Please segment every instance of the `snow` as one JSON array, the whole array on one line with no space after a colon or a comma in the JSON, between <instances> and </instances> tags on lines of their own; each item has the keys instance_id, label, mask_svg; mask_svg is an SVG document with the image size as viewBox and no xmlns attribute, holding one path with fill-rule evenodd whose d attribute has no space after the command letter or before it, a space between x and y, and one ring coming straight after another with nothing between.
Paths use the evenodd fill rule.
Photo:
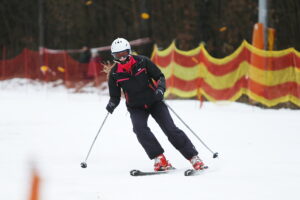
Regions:
<instances>
[{"instance_id":1,"label":"snow","mask_svg":"<svg viewBox=\"0 0 300 200\"><path fill-rule=\"evenodd\" d=\"M239 103L211 103L205 102L201 109L199 102L194 100L170 100L166 101L212 150L219 152L219 158L213 159L211 154L186 128L176 117L172 115L177 126L184 130L193 142L205 163L209 166L208 170L198 176L190 177L183 176L184 170L192 166L173 148L152 118L149 119L149 126L164 147L166 157L178 170L172 174L144 177L133 177L128 174L131 169L153 170L153 161L149 160L141 147L138 143L132 130L130 119L123 100L115 112L109 116L97 140L87 161L88 167L84 169L80 168L80 164L85 158L89 149L106 114L105 106L108 100L107 92L89 88L85 93L76 94L71 90L65 88L59 84L42 84L38 82L21 79L13 79L8 81L0 81L0 197L4 200L13 200L28 199L31 180L30 177L31 167L35 166L39 171L41 178L41 193L40 200L113 200L122 199L139 200L170 199L174 200L191 199L220 200L224 199L237 200L280 200L284 199L293 200L300 200L300 195L298 191L300 183L300 158L298 154L300 150L300 127L299 120L300 112L296 110L282 109L278 110L262 109Z\"/></svg>"}]
</instances>

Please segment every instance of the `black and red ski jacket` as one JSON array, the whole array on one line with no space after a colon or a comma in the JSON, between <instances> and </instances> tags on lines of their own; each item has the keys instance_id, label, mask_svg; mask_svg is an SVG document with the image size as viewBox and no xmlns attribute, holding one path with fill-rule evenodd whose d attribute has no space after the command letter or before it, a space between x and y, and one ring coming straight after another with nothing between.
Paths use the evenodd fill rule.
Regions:
<instances>
[{"instance_id":1,"label":"black and red ski jacket","mask_svg":"<svg viewBox=\"0 0 300 200\"><path fill-rule=\"evenodd\" d=\"M120 64L116 64L111 70L109 74L108 86L109 86L110 101L117 106L119 104L121 95L121 88L126 98L126 105L129 107L142 107L146 108L150 106L154 103L158 101L155 95L155 91L158 87L164 91L165 91L165 78L163 74L159 68L151 61L145 56L140 56L132 55L135 63L131 67L130 72L123 70Z\"/></svg>"}]
</instances>

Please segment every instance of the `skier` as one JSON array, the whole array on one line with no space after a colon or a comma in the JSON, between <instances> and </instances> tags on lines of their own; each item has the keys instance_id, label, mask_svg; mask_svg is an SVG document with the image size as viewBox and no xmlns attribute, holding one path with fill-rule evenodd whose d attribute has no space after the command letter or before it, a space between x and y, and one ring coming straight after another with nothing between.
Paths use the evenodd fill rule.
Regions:
<instances>
[{"instance_id":1,"label":"skier","mask_svg":"<svg viewBox=\"0 0 300 200\"><path fill-rule=\"evenodd\" d=\"M165 81L165 77L158 67L146 57L131 54L131 48L129 42L123 38L117 38L112 42L111 49L111 53L115 63L108 73L108 82L110 99L106 107L107 111L112 114L114 110L119 104L122 90L126 99L126 105L130 115L133 127L133 131L136 135L139 142L142 146L150 159L154 159L154 171L165 171L173 168L171 164L164 155L164 150L148 126L147 123L149 115L153 117L167 137L171 143L186 159L190 161L195 170L203 170L204 164L198 156L198 153L194 146L184 132L175 126L168 109L163 100L165 89L166 91Z\"/></svg>"}]
</instances>

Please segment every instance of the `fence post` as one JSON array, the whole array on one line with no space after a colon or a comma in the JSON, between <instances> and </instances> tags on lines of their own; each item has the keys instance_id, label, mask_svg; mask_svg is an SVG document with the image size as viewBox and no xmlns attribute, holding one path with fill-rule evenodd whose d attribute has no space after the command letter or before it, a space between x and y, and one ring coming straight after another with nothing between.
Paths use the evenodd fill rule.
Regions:
<instances>
[{"instance_id":1,"label":"fence post","mask_svg":"<svg viewBox=\"0 0 300 200\"><path fill-rule=\"evenodd\" d=\"M0 78L4 77L2 78L5 79L5 75L6 61L6 49L3 45L2 56L2 63L1 76L3 77L0 77Z\"/></svg>"},{"instance_id":2,"label":"fence post","mask_svg":"<svg viewBox=\"0 0 300 200\"><path fill-rule=\"evenodd\" d=\"M251 66L248 73L249 77L248 82L248 91L251 93L248 93L250 103L253 104L262 103L260 100L255 97L252 93L261 97L264 97L266 93L266 85L259 84L254 82L253 80L260 80L264 81L266 77L265 76L265 75L255 73L253 69L252 70L253 66L258 66L262 64L265 66L265 65L266 64L261 62L265 62L266 58L261 59L261 58L254 50L254 48L252 48L250 53L251 55L250 60ZM259 49L263 50L264 48L265 41L264 40L264 25L261 23L256 23L254 26L253 30L252 39L252 46L258 49ZM263 69L266 70L265 68Z\"/></svg>"},{"instance_id":3,"label":"fence post","mask_svg":"<svg viewBox=\"0 0 300 200\"><path fill-rule=\"evenodd\" d=\"M198 75L197 80L198 78L197 85L197 97L199 101L200 99L200 109L203 105L203 95L201 90L203 89L202 87L202 83L204 80L204 76L202 79L201 76L201 63L202 57L201 57L203 50L204 46L202 43L200 46L199 54L197 58L198 70Z\"/></svg>"},{"instance_id":4,"label":"fence post","mask_svg":"<svg viewBox=\"0 0 300 200\"><path fill-rule=\"evenodd\" d=\"M31 78L29 76L28 61L28 53L26 47L24 50L24 66L25 78Z\"/></svg>"},{"instance_id":5,"label":"fence post","mask_svg":"<svg viewBox=\"0 0 300 200\"><path fill-rule=\"evenodd\" d=\"M170 54L171 58L171 62L170 60L171 66L170 65L171 69L170 85L171 86L170 93L173 97L174 94L173 93L175 85L174 86L175 78L174 70L175 66L174 65L175 49L176 45L175 47L175 41L173 41L171 55Z\"/></svg>"},{"instance_id":6,"label":"fence post","mask_svg":"<svg viewBox=\"0 0 300 200\"><path fill-rule=\"evenodd\" d=\"M50 77L50 73L52 73L51 69L49 65L49 57L48 59L49 55L49 51L48 53L44 47L43 50L43 65L47 66L47 73L45 74L46 78L45 76L45 82L47 82L48 84Z\"/></svg>"},{"instance_id":7,"label":"fence post","mask_svg":"<svg viewBox=\"0 0 300 200\"><path fill-rule=\"evenodd\" d=\"M70 87L70 84L68 78L69 80L69 73L68 75L69 72L67 60L67 53L65 50L63 54L64 56L64 65L65 67L64 80L65 78L64 82L66 86L66 87Z\"/></svg>"}]
</instances>

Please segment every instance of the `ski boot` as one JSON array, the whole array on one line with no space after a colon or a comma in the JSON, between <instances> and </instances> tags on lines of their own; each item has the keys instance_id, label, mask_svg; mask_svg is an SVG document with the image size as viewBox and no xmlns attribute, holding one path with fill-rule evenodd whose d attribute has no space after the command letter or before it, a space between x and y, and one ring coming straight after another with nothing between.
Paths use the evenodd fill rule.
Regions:
<instances>
[{"instance_id":1,"label":"ski boot","mask_svg":"<svg viewBox=\"0 0 300 200\"><path fill-rule=\"evenodd\" d=\"M190 160L190 161L192 165L195 170L200 170L204 169L205 166L202 160L197 156L193 156Z\"/></svg>"},{"instance_id":2,"label":"ski boot","mask_svg":"<svg viewBox=\"0 0 300 200\"><path fill-rule=\"evenodd\" d=\"M154 171L166 171L172 169L174 169L170 163L168 161L163 154L161 154L155 158L154 169Z\"/></svg>"}]
</instances>

